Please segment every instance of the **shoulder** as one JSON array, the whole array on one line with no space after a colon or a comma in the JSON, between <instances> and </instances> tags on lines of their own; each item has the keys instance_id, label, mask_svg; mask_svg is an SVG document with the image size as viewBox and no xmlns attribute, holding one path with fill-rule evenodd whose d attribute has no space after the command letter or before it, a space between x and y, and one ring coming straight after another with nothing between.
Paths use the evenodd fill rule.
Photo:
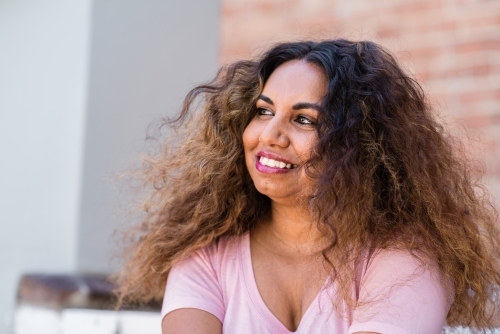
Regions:
<instances>
[{"instance_id":1,"label":"shoulder","mask_svg":"<svg viewBox=\"0 0 500 334\"><path fill-rule=\"evenodd\" d=\"M217 271L222 270L225 265L229 262L239 261L238 260L241 247L245 246L246 239L249 235L245 234L241 236L229 236L223 237L216 241L194 252L181 260L173 266L172 271L174 272L180 270L188 270L192 267L197 268L203 267L212 269Z\"/></svg>"},{"instance_id":2,"label":"shoulder","mask_svg":"<svg viewBox=\"0 0 500 334\"><path fill-rule=\"evenodd\" d=\"M381 323L404 329L411 333L441 333L446 317L452 301L452 295L449 289L449 285L441 274L438 265L425 254L417 253L413 254L406 250L390 249L378 249L365 257L360 270L359 285L357 291L358 302L354 314L355 326L370 326L374 323Z\"/></svg>"},{"instance_id":3,"label":"shoulder","mask_svg":"<svg viewBox=\"0 0 500 334\"><path fill-rule=\"evenodd\" d=\"M222 321L225 313L224 300L225 292L227 288L237 276L240 248L244 246L247 235L235 237L224 237L213 243L194 252L174 265L168 275L162 310L162 317L174 310L182 308L194 308L206 311L214 315Z\"/></svg>"},{"instance_id":4,"label":"shoulder","mask_svg":"<svg viewBox=\"0 0 500 334\"><path fill-rule=\"evenodd\" d=\"M377 249L366 253L363 258L361 272L361 283L365 280L380 277L390 277L396 279L407 279L416 278L423 275L429 275L433 280L442 281L441 273L439 268L435 261L428 256L421 252L412 253L406 250L386 248L388 249Z\"/></svg>"},{"instance_id":5,"label":"shoulder","mask_svg":"<svg viewBox=\"0 0 500 334\"><path fill-rule=\"evenodd\" d=\"M428 256L421 252L412 253L406 250L394 249L377 249L366 256L360 271L359 284L359 297L371 297L375 298L382 295L391 296L398 292L409 290L410 291L418 291L419 294L425 294L425 292L433 293L435 297L441 296L443 300L451 303L452 296L449 285L443 276L437 263Z\"/></svg>"}]
</instances>

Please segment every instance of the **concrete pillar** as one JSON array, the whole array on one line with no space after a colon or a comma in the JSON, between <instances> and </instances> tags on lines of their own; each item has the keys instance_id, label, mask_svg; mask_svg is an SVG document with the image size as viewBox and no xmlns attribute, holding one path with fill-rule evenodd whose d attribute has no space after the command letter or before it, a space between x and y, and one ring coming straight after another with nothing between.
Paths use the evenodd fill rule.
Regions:
<instances>
[{"instance_id":1,"label":"concrete pillar","mask_svg":"<svg viewBox=\"0 0 500 334\"><path fill-rule=\"evenodd\" d=\"M130 163L137 162L139 153L143 151L148 125L163 116L172 115L179 110L184 96L194 85L208 80L216 73L218 56L219 2L215 0L162 1L158 0L100 0L93 5L88 107L85 135L85 144L81 210L78 238L78 269L87 272L110 272L119 264L112 262L113 255L117 253L114 231L124 227L132 218L122 211L123 206L130 198L129 189L121 189L113 179L128 168Z\"/></svg>"}]
</instances>

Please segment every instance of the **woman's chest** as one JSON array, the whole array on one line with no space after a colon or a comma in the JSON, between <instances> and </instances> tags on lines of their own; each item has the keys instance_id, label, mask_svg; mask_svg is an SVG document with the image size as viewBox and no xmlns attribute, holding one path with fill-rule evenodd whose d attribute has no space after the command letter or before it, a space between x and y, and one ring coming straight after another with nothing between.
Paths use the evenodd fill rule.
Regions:
<instances>
[{"instance_id":1,"label":"woman's chest","mask_svg":"<svg viewBox=\"0 0 500 334\"><path fill-rule=\"evenodd\" d=\"M352 320L351 312L343 305L339 309L334 306L331 295L335 293L334 285L321 287L319 292L313 296L305 309L303 309L299 320L291 329L290 324L285 321L290 318L284 318L291 309L280 309L274 304L265 304L272 302L270 296L264 297L258 290L256 285L243 279L236 284L231 291L226 291L225 298L226 309L223 324L223 333L274 333L278 334L303 333L347 333ZM277 298L276 303L284 299Z\"/></svg>"},{"instance_id":2,"label":"woman's chest","mask_svg":"<svg viewBox=\"0 0 500 334\"><path fill-rule=\"evenodd\" d=\"M256 258L252 263L256 288L261 298L268 309L286 328L292 332L296 330L305 314L316 298L324 285L327 275L326 271L314 259L298 263L287 263L287 261L276 261L276 259L260 259Z\"/></svg>"},{"instance_id":3,"label":"woman's chest","mask_svg":"<svg viewBox=\"0 0 500 334\"><path fill-rule=\"evenodd\" d=\"M249 245L245 244L238 250L237 263L238 270L234 271L235 267L229 268L227 273L222 272L220 276L222 280L230 282L229 285L222 281L222 286L225 309L223 328L226 333L246 332L265 333L286 333L335 332L340 333L347 332L351 319L350 314L342 305L340 310L334 307L332 298L335 294L335 284L325 284L327 273L323 266L319 266L311 261L298 266L291 264L269 261L257 261L254 266L252 256Z\"/></svg>"}]
</instances>

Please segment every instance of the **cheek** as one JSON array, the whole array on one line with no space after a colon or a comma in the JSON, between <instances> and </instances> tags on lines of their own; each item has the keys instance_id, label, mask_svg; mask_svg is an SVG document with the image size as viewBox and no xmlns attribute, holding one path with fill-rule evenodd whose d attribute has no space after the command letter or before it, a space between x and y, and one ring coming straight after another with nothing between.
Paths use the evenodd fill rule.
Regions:
<instances>
[{"instance_id":1,"label":"cheek","mask_svg":"<svg viewBox=\"0 0 500 334\"><path fill-rule=\"evenodd\" d=\"M251 121L244 131L242 137L243 145L245 152L251 150L258 145L259 141L259 135L257 127L255 123Z\"/></svg>"},{"instance_id":2,"label":"cheek","mask_svg":"<svg viewBox=\"0 0 500 334\"><path fill-rule=\"evenodd\" d=\"M301 160L305 161L309 159L311 157L313 150L314 152L315 147L318 142L318 138L316 133L307 136L303 136L299 141L298 139L295 149L298 155L300 156Z\"/></svg>"}]
</instances>

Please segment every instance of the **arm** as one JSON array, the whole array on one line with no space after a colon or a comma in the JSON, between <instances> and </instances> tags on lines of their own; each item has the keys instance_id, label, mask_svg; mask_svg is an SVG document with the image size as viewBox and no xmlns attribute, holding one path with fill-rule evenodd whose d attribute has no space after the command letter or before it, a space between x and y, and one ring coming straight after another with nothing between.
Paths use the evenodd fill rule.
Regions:
<instances>
[{"instance_id":1,"label":"arm","mask_svg":"<svg viewBox=\"0 0 500 334\"><path fill-rule=\"evenodd\" d=\"M225 310L221 287L212 260L213 256L208 249L201 249L178 263L171 269L167 281L162 310L162 333L165 334L222 334L222 322L224 318Z\"/></svg>"},{"instance_id":2,"label":"arm","mask_svg":"<svg viewBox=\"0 0 500 334\"><path fill-rule=\"evenodd\" d=\"M164 318L162 322L162 334L222 334L222 325L219 319L210 313L198 309L188 308L182 308L168 313Z\"/></svg>"}]
</instances>

